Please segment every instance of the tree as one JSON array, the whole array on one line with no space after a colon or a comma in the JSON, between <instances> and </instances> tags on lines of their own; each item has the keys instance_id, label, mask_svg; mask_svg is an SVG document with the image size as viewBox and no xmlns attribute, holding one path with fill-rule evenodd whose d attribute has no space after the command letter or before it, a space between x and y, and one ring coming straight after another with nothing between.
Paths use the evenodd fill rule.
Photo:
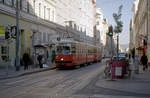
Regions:
<instances>
[{"instance_id":1,"label":"tree","mask_svg":"<svg viewBox=\"0 0 150 98\"><path fill-rule=\"evenodd\" d=\"M116 23L116 25L114 29L114 31L117 35L117 56L118 58L119 45L118 47L119 43L119 33L121 33L123 29L123 22L121 21L122 11L123 5L120 5L119 8L118 13L113 13L113 17Z\"/></svg>"},{"instance_id":2,"label":"tree","mask_svg":"<svg viewBox=\"0 0 150 98\"><path fill-rule=\"evenodd\" d=\"M114 31L116 33L121 33L122 32L123 22L120 20L122 15L122 11L123 5L121 5L120 4L118 13L113 13L113 17L116 23L116 25Z\"/></svg>"}]
</instances>

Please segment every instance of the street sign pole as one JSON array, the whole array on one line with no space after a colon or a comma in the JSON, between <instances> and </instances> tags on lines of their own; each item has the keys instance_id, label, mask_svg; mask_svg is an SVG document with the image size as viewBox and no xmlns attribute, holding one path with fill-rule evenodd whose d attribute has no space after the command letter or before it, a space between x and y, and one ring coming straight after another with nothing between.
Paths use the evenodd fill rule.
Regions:
<instances>
[{"instance_id":1,"label":"street sign pole","mask_svg":"<svg viewBox=\"0 0 150 98\"><path fill-rule=\"evenodd\" d=\"M20 37L19 24L19 13L18 0L16 0L16 29L17 27L16 34L17 32L16 37L16 71L19 71L20 69L20 46L19 48L20 40L19 42Z\"/></svg>"},{"instance_id":2,"label":"street sign pole","mask_svg":"<svg viewBox=\"0 0 150 98\"><path fill-rule=\"evenodd\" d=\"M113 70L113 61L112 60L113 56L113 52L112 41L112 36L110 36L111 40L111 80L113 80L113 75L112 70L113 72L112 68Z\"/></svg>"},{"instance_id":3,"label":"street sign pole","mask_svg":"<svg viewBox=\"0 0 150 98\"><path fill-rule=\"evenodd\" d=\"M109 30L108 34L111 40L110 39L111 43L111 61L110 65L111 71L110 69L111 73L111 81L113 81L113 72L112 74L113 70L113 59L112 61L113 55L113 50L112 43L113 45L112 41L113 42L112 36L113 38L113 27L111 26L109 26L108 30Z\"/></svg>"}]
</instances>

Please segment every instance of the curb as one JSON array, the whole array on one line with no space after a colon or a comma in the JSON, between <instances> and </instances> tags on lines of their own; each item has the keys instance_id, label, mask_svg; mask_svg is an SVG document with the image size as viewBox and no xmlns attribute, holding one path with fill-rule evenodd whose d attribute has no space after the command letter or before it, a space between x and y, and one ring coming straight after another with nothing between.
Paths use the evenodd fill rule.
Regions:
<instances>
[{"instance_id":1,"label":"curb","mask_svg":"<svg viewBox=\"0 0 150 98\"><path fill-rule=\"evenodd\" d=\"M53 68L46 68L33 71L25 72L15 75L11 76L7 76L2 78L0 78L0 80L10 79L19 77L32 74L41 72L46 71L53 70L57 68L55 67L51 67Z\"/></svg>"},{"instance_id":2,"label":"curb","mask_svg":"<svg viewBox=\"0 0 150 98\"><path fill-rule=\"evenodd\" d=\"M39 70L28 72L22 74L19 76L23 76L35 73L37 73L50 70L56 69L56 67L52 67L54 68L47 68Z\"/></svg>"}]
</instances>

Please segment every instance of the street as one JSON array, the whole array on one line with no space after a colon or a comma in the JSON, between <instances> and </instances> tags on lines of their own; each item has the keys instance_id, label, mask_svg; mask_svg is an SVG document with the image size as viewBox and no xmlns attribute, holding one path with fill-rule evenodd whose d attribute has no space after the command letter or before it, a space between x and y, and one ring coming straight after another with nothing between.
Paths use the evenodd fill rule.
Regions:
<instances>
[{"instance_id":1,"label":"street","mask_svg":"<svg viewBox=\"0 0 150 98\"><path fill-rule=\"evenodd\" d=\"M0 98L150 98L150 0L0 0Z\"/></svg>"},{"instance_id":2,"label":"street","mask_svg":"<svg viewBox=\"0 0 150 98\"><path fill-rule=\"evenodd\" d=\"M89 66L83 67L76 69L64 69L60 70L56 69L56 70L47 71L35 74L25 76L17 78L6 80L4 80L0 81L0 95L4 97L2 98L50 98L48 97L53 98L57 97L64 98L68 97L72 95L77 91L81 90L84 87L89 84L92 79L93 79L102 72L104 67L101 63L97 63Z\"/></svg>"},{"instance_id":3,"label":"street","mask_svg":"<svg viewBox=\"0 0 150 98\"><path fill-rule=\"evenodd\" d=\"M113 81L109 82L109 81L104 79L103 77L104 63L100 62L102 63L97 63L87 66L74 69L60 69L62 70L57 69L49 71L46 71L38 73L10 79L0 81L0 94L1 98L145 98L145 97L149 98L150 94L141 94L134 92L130 92L122 90L108 89L110 84L113 88L114 82L117 86L117 83L120 83L120 81Z\"/></svg>"}]
</instances>

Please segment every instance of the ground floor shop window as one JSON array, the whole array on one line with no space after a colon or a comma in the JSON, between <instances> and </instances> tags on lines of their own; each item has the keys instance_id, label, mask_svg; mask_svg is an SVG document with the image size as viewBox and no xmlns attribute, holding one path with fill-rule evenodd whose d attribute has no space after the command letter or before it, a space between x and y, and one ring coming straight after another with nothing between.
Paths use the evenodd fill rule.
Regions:
<instances>
[{"instance_id":1,"label":"ground floor shop window","mask_svg":"<svg viewBox=\"0 0 150 98\"><path fill-rule=\"evenodd\" d=\"M1 55L2 59L2 60L7 61L8 59L8 50L9 52L8 46L3 46L1 47L1 51L2 57Z\"/></svg>"}]
</instances>

